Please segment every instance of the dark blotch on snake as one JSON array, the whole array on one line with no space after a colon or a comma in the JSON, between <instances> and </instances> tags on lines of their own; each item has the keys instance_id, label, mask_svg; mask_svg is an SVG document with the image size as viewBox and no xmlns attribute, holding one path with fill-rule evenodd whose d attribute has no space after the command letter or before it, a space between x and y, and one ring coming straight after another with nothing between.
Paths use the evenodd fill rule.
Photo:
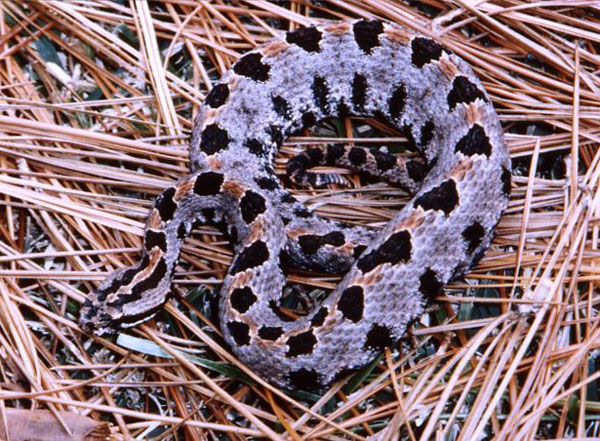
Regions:
<instances>
[{"instance_id":1,"label":"dark blotch on snake","mask_svg":"<svg viewBox=\"0 0 600 441\"><path fill-rule=\"evenodd\" d=\"M250 307L256 302L257 298L250 287L246 287L234 289L231 294L230 299L231 306L236 310L241 313L247 312Z\"/></svg>"},{"instance_id":2,"label":"dark blotch on snake","mask_svg":"<svg viewBox=\"0 0 600 441\"><path fill-rule=\"evenodd\" d=\"M360 20L354 24L353 28L355 39L358 45L365 53L370 54L372 49L380 45L379 36L383 31L383 23L378 20L369 21L365 20Z\"/></svg>"},{"instance_id":3,"label":"dark blotch on snake","mask_svg":"<svg viewBox=\"0 0 600 441\"><path fill-rule=\"evenodd\" d=\"M368 246L362 245L358 245L354 247L353 252L353 257L356 259L364 252L367 247Z\"/></svg>"},{"instance_id":4,"label":"dark blotch on snake","mask_svg":"<svg viewBox=\"0 0 600 441\"><path fill-rule=\"evenodd\" d=\"M284 203L288 204L295 203L296 201L296 199L289 193L285 193L281 198L281 202Z\"/></svg>"},{"instance_id":5,"label":"dark blotch on snake","mask_svg":"<svg viewBox=\"0 0 600 441\"><path fill-rule=\"evenodd\" d=\"M227 323L228 329L236 344L240 346L248 345L250 341L249 326L245 323L237 321L232 321Z\"/></svg>"},{"instance_id":6,"label":"dark blotch on snake","mask_svg":"<svg viewBox=\"0 0 600 441\"><path fill-rule=\"evenodd\" d=\"M305 207L298 207L293 210L294 215L301 218L309 218L313 217L313 216L312 212Z\"/></svg>"},{"instance_id":7,"label":"dark blotch on snake","mask_svg":"<svg viewBox=\"0 0 600 441\"><path fill-rule=\"evenodd\" d=\"M448 95L447 99L450 110L453 110L457 104L462 103L469 104L479 98L486 102L487 100L482 90L481 90L466 77L461 74L454 79L452 88Z\"/></svg>"},{"instance_id":8,"label":"dark blotch on snake","mask_svg":"<svg viewBox=\"0 0 600 441\"><path fill-rule=\"evenodd\" d=\"M260 328L259 327L258 333L259 337L265 340L275 341L276 340L283 334L283 329L280 327L271 327L265 326Z\"/></svg>"},{"instance_id":9,"label":"dark blotch on snake","mask_svg":"<svg viewBox=\"0 0 600 441\"><path fill-rule=\"evenodd\" d=\"M329 312L328 308L323 306L315 314L312 318L311 321L311 326L316 327L318 327L322 325Z\"/></svg>"},{"instance_id":10,"label":"dark blotch on snake","mask_svg":"<svg viewBox=\"0 0 600 441\"><path fill-rule=\"evenodd\" d=\"M321 385L319 381L319 375L315 370L311 370L304 368L299 369L299 370L291 372L288 377L289 382L298 390L314 390L318 389Z\"/></svg>"},{"instance_id":11,"label":"dark blotch on snake","mask_svg":"<svg viewBox=\"0 0 600 441\"><path fill-rule=\"evenodd\" d=\"M269 136L272 142L279 146L283 141L283 132L282 127L276 124L273 124L266 128L266 132Z\"/></svg>"},{"instance_id":12,"label":"dark blotch on snake","mask_svg":"<svg viewBox=\"0 0 600 441\"><path fill-rule=\"evenodd\" d=\"M290 119L292 114L290 105L287 100L286 100L280 96L273 96L272 98L273 108L277 114L281 117L285 119Z\"/></svg>"},{"instance_id":13,"label":"dark blotch on snake","mask_svg":"<svg viewBox=\"0 0 600 441\"><path fill-rule=\"evenodd\" d=\"M264 156L265 154L265 149L262 143L256 139L252 138L251 139L247 139L244 144L247 149L253 154L257 156Z\"/></svg>"},{"instance_id":14,"label":"dark blotch on snake","mask_svg":"<svg viewBox=\"0 0 600 441\"><path fill-rule=\"evenodd\" d=\"M305 128L309 128L313 126L317 123L317 119L315 114L314 113L309 111L309 112L304 113L302 116L302 126Z\"/></svg>"},{"instance_id":15,"label":"dark blotch on snake","mask_svg":"<svg viewBox=\"0 0 600 441\"><path fill-rule=\"evenodd\" d=\"M313 148L305 151L304 153L309 159L309 166L315 166L319 164L320 164L323 159L323 152L321 149L317 148Z\"/></svg>"},{"instance_id":16,"label":"dark blotch on snake","mask_svg":"<svg viewBox=\"0 0 600 441\"><path fill-rule=\"evenodd\" d=\"M262 56L258 53L251 53L242 57L234 64L233 69L237 74L250 78L255 81L260 82L268 81L269 77L270 66L262 62Z\"/></svg>"},{"instance_id":17,"label":"dark blotch on snake","mask_svg":"<svg viewBox=\"0 0 600 441\"><path fill-rule=\"evenodd\" d=\"M227 131L221 128L215 123L209 125L202 131L200 145L201 150L208 155L212 155L228 147L230 140Z\"/></svg>"},{"instance_id":18,"label":"dark blotch on snake","mask_svg":"<svg viewBox=\"0 0 600 441\"><path fill-rule=\"evenodd\" d=\"M216 84L207 95L205 100L205 104L206 104L212 108L217 108L224 104L227 99L229 95L229 89L227 84Z\"/></svg>"},{"instance_id":19,"label":"dark blotch on snake","mask_svg":"<svg viewBox=\"0 0 600 441\"><path fill-rule=\"evenodd\" d=\"M397 121L403 113L405 105L405 101L407 96L406 88L404 84L400 84L394 91L388 101L389 113L393 120Z\"/></svg>"},{"instance_id":20,"label":"dark blotch on snake","mask_svg":"<svg viewBox=\"0 0 600 441\"><path fill-rule=\"evenodd\" d=\"M257 216L265 212L266 208L266 203L264 197L257 193L251 190L247 190L242 198L240 202L240 208L243 220L248 224L249 224L255 220Z\"/></svg>"},{"instance_id":21,"label":"dark blotch on snake","mask_svg":"<svg viewBox=\"0 0 600 441\"><path fill-rule=\"evenodd\" d=\"M343 233L339 231L332 231L322 236L323 240L322 238L323 243L337 247L344 245L345 241L345 237Z\"/></svg>"},{"instance_id":22,"label":"dark blotch on snake","mask_svg":"<svg viewBox=\"0 0 600 441\"><path fill-rule=\"evenodd\" d=\"M357 263L357 267L364 273L368 273L380 265L387 263L394 265L401 262L405 262L410 259L412 248L410 232L403 230L389 236L384 243L374 250L360 258Z\"/></svg>"},{"instance_id":23,"label":"dark blotch on snake","mask_svg":"<svg viewBox=\"0 0 600 441\"><path fill-rule=\"evenodd\" d=\"M166 222L172 219L177 206L173 199L176 189L173 187L169 187L159 195L155 203L155 207L158 211L162 221Z\"/></svg>"},{"instance_id":24,"label":"dark blotch on snake","mask_svg":"<svg viewBox=\"0 0 600 441\"><path fill-rule=\"evenodd\" d=\"M385 172L395 167L397 163L397 159L393 154L382 152L374 149L371 153L374 158L376 162L377 167L380 171Z\"/></svg>"},{"instance_id":25,"label":"dark blotch on snake","mask_svg":"<svg viewBox=\"0 0 600 441\"><path fill-rule=\"evenodd\" d=\"M149 229L144 233L144 245L145 249L149 251L156 246L164 252L166 252L167 248L166 237L165 233L161 231L156 231Z\"/></svg>"},{"instance_id":26,"label":"dark blotch on snake","mask_svg":"<svg viewBox=\"0 0 600 441\"><path fill-rule=\"evenodd\" d=\"M314 254L320 248L321 244L321 236L317 235L303 235L298 237L298 242L301 249L303 253L308 254Z\"/></svg>"},{"instance_id":27,"label":"dark blotch on snake","mask_svg":"<svg viewBox=\"0 0 600 441\"><path fill-rule=\"evenodd\" d=\"M344 98L341 98L337 106L337 114L339 118L345 118L351 115L351 113L350 109L346 103Z\"/></svg>"},{"instance_id":28,"label":"dark blotch on snake","mask_svg":"<svg viewBox=\"0 0 600 441\"><path fill-rule=\"evenodd\" d=\"M393 343L390 331L387 327L382 325L374 324L371 328L367 334L366 340L364 344L364 348L367 349L380 351L387 347L390 347Z\"/></svg>"},{"instance_id":29,"label":"dark blotch on snake","mask_svg":"<svg viewBox=\"0 0 600 441\"><path fill-rule=\"evenodd\" d=\"M183 239L185 238L187 234L187 230L186 226L184 222L183 222L178 226L177 233L177 238L179 239Z\"/></svg>"},{"instance_id":30,"label":"dark blotch on snake","mask_svg":"<svg viewBox=\"0 0 600 441\"><path fill-rule=\"evenodd\" d=\"M322 112L326 112L327 103L327 99L329 92L327 85L324 78L320 76L316 75L313 80L312 87L313 97L314 101L317 106Z\"/></svg>"},{"instance_id":31,"label":"dark blotch on snake","mask_svg":"<svg viewBox=\"0 0 600 441\"><path fill-rule=\"evenodd\" d=\"M323 235L304 235L298 236L298 242L303 252L307 254L315 254L322 245L331 245L337 247L342 246L345 242L345 238L344 234L338 231L333 231Z\"/></svg>"},{"instance_id":32,"label":"dark blotch on snake","mask_svg":"<svg viewBox=\"0 0 600 441\"><path fill-rule=\"evenodd\" d=\"M421 68L428 63L439 60L442 54L442 46L429 38L421 37L417 37L413 39L411 44L412 52L411 60L414 65Z\"/></svg>"},{"instance_id":33,"label":"dark blotch on snake","mask_svg":"<svg viewBox=\"0 0 600 441\"><path fill-rule=\"evenodd\" d=\"M425 210L440 210L444 212L447 217L459 203L459 197L454 179L448 179L419 197L414 204L415 207L420 206Z\"/></svg>"},{"instance_id":34,"label":"dark blotch on snake","mask_svg":"<svg viewBox=\"0 0 600 441\"><path fill-rule=\"evenodd\" d=\"M421 148L427 147L430 142L433 138L434 133L435 129L435 124L433 119L429 119L421 128L421 133L420 142Z\"/></svg>"},{"instance_id":35,"label":"dark blotch on snake","mask_svg":"<svg viewBox=\"0 0 600 441\"><path fill-rule=\"evenodd\" d=\"M479 222L475 222L467 227L462 233L463 237L467 243L467 253L472 253L481 243L485 234L485 229Z\"/></svg>"},{"instance_id":36,"label":"dark blotch on snake","mask_svg":"<svg viewBox=\"0 0 600 441\"><path fill-rule=\"evenodd\" d=\"M322 35L320 31L315 27L305 27L286 33L286 41L291 44L296 44L304 50L308 52L320 52L319 42L321 41Z\"/></svg>"},{"instance_id":37,"label":"dark blotch on snake","mask_svg":"<svg viewBox=\"0 0 600 441\"><path fill-rule=\"evenodd\" d=\"M438 296L442 293L443 289L443 284L439 279L438 275L435 271L428 267L423 274L419 277L419 290L426 298L430 300Z\"/></svg>"},{"instance_id":38,"label":"dark blotch on snake","mask_svg":"<svg viewBox=\"0 0 600 441\"><path fill-rule=\"evenodd\" d=\"M338 302L337 309L342 312L343 317L355 323L359 322L362 319L364 306L364 297L363 288L359 286L351 286L344 290Z\"/></svg>"},{"instance_id":39,"label":"dark blotch on snake","mask_svg":"<svg viewBox=\"0 0 600 441\"><path fill-rule=\"evenodd\" d=\"M289 348L288 352L286 353L286 357L293 357L312 353L314 347L317 342L317 340L312 330L309 330L299 334L289 337L286 343Z\"/></svg>"},{"instance_id":40,"label":"dark blotch on snake","mask_svg":"<svg viewBox=\"0 0 600 441\"><path fill-rule=\"evenodd\" d=\"M488 137L483 127L479 124L475 124L469 129L468 133L459 140L455 148L455 152L460 152L467 156L471 156L477 154L482 154L489 157L490 156L492 147Z\"/></svg>"},{"instance_id":41,"label":"dark blotch on snake","mask_svg":"<svg viewBox=\"0 0 600 441\"><path fill-rule=\"evenodd\" d=\"M345 147L341 144L332 144L327 146L326 152L326 156L325 160L327 165L336 165L337 161L344 155L345 151Z\"/></svg>"},{"instance_id":42,"label":"dark blotch on snake","mask_svg":"<svg viewBox=\"0 0 600 441\"><path fill-rule=\"evenodd\" d=\"M214 207L206 207L208 208L204 208L201 212L206 222L210 222L213 223L215 219L216 213L216 211ZM192 226L192 229L196 229L200 227L203 223L199 220L196 220Z\"/></svg>"},{"instance_id":43,"label":"dark blotch on snake","mask_svg":"<svg viewBox=\"0 0 600 441\"><path fill-rule=\"evenodd\" d=\"M413 181L417 182L421 182L424 178L427 172L427 166L420 161L416 160L410 160L406 162L406 167L408 175Z\"/></svg>"},{"instance_id":44,"label":"dark blotch on snake","mask_svg":"<svg viewBox=\"0 0 600 441\"><path fill-rule=\"evenodd\" d=\"M352 147L354 148L351 148L348 154L348 158L350 161L352 165L357 167L365 163L367 158L367 154L364 148L356 147Z\"/></svg>"},{"instance_id":45,"label":"dark blotch on snake","mask_svg":"<svg viewBox=\"0 0 600 441\"><path fill-rule=\"evenodd\" d=\"M255 181L259 186L261 189L268 190L272 190L277 189L279 185L278 181L274 178L265 177L262 177L255 179Z\"/></svg>"},{"instance_id":46,"label":"dark blotch on snake","mask_svg":"<svg viewBox=\"0 0 600 441\"><path fill-rule=\"evenodd\" d=\"M351 100L354 107L358 112L364 111L364 107L366 100L368 84L365 76L357 73L355 73L352 83L352 95Z\"/></svg>"},{"instance_id":47,"label":"dark blotch on snake","mask_svg":"<svg viewBox=\"0 0 600 441\"><path fill-rule=\"evenodd\" d=\"M258 240L242 250L229 270L232 275L261 265L267 261L269 257L269 251L265 242Z\"/></svg>"},{"instance_id":48,"label":"dark blotch on snake","mask_svg":"<svg viewBox=\"0 0 600 441\"><path fill-rule=\"evenodd\" d=\"M503 166L502 169L501 179L502 185L502 190L505 195L510 195L511 191L511 172L508 168Z\"/></svg>"},{"instance_id":49,"label":"dark blotch on snake","mask_svg":"<svg viewBox=\"0 0 600 441\"><path fill-rule=\"evenodd\" d=\"M215 195L220 192L220 188L224 180L224 176L220 173L210 172L206 172L201 174L197 176L194 185L194 193L201 196Z\"/></svg>"}]
</instances>

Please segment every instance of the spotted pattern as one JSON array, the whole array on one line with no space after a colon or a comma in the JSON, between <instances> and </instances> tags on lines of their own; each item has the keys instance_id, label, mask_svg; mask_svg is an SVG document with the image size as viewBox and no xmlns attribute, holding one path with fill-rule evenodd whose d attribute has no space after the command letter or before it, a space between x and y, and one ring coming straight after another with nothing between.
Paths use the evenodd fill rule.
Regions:
<instances>
[{"instance_id":1,"label":"spotted pattern","mask_svg":"<svg viewBox=\"0 0 600 441\"><path fill-rule=\"evenodd\" d=\"M361 49L368 54L376 47L380 45L379 37L383 30L383 22L376 20L370 21L362 20L355 23L353 28L356 42Z\"/></svg>"},{"instance_id":2,"label":"spotted pattern","mask_svg":"<svg viewBox=\"0 0 600 441\"><path fill-rule=\"evenodd\" d=\"M501 181L502 185L502 189L503 193L505 196L509 196L511 191L511 172L509 168L507 167L502 167Z\"/></svg>"},{"instance_id":3,"label":"spotted pattern","mask_svg":"<svg viewBox=\"0 0 600 441\"><path fill-rule=\"evenodd\" d=\"M358 286L352 286L345 289L342 294L338 303L338 310L340 310L345 318L353 322L358 323L362 318L364 307L364 296L362 287Z\"/></svg>"},{"instance_id":4,"label":"spotted pattern","mask_svg":"<svg viewBox=\"0 0 600 441\"><path fill-rule=\"evenodd\" d=\"M328 87L324 78L318 75L313 78L312 89L313 97L314 101L317 106L322 112L326 112L327 103L327 99L329 92Z\"/></svg>"},{"instance_id":5,"label":"spotted pattern","mask_svg":"<svg viewBox=\"0 0 600 441\"><path fill-rule=\"evenodd\" d=\"M175 188L171 187L163 192L157 199L155 203L155 206L159 213L161 219L164 222L171 220L177 207L176 203L172 200L175 193Z\"/></svg>"},{"instance_id":6,"label":"spotted pattern","mask_svg":"<svg viewBox=\"0 0 600 441\"><path fill-rule=\"evenodd\" d=\"M352 83L352 95L351 100L356 111L363 111L366 102L368 86L367 80L365 76L358 73L357 72L354 76Z\"/></svg>"},{"instance_id":7,"label":"spotted pattern","mask_svg":"<svg viewBox=\"0 0 600 441\"><path fill-rule=\"evenodd\" d=\"M280 96L272 96L272 102L274 111L281 117L286 118L290 118L291 112L291 108L289 103L285 99Z\"/></svg>"},{"instance_id":8,"label":"spotted pattern","mask_svg":"<svg viewBox=\"0 0 600 441\"><path fill-rule=\"evenodd\" d=\"M288 379L289 384L293 385L296 389L305 390L314 390L320 386L319 376L316 371L304 368L300 369L289 374Z\"/></svg>"},{"instance_id":9,"label":"spotted pattern","mask_svg":"<svg viewBox=\"0 0 600 441\"><path fill-rule=\"evenodd\" d=\"M393 120L397 120L402 114L404 109L407 93L405 85L402 84L397 87L390 98L388 103L389 105L389 113L393 119Z\"/></svg>"},{"instance_id":10,"label":"spotted pattern","mask_svg":"<svg viewBox=\"0 0 600 441\"><path fill-rule=\"evenodd\" d=\"M278 339L284 332L282 327L268 327L264 326L266 327L261 327L258 332L258 335L261 339L266 340L274 341Z\"/></svg>"},{"instance_id":11,"label":"spotted pattern","mask_svg":"<svg viewBox=\"0 0 600 441\"><path fill-rule=\"evenodd\" d=\"M221 288L219 315L223 336L235 354L270 382L285 388L316 389L367 363L404 334L408 325L423 313L428 302L442 294L444 285L470 268L490 245L494 230L507 203L511 185L510 161L497 116L479 80L465 62L437 42L392 24L370 19L346 23L330 23L294 30L242 56L207 95L194 125L190 151L191 173L163 191L151 209L143 239L142 259L134 266L113 272L89 297L80 313L81 326L102 336L136 324L154 315L169 297L171 281L184 239L199 225L214 224L232 241L234 256ZM309 171L320 164L346 168L405 189L413 198L379 231L336 223L312 213L281 186L272 166L280 144L295 131L339 114L371 117L392 125L407 136L415 152L398 156L368 147L334 144L306 150L287 162L289 180L300 185L346 184L343 177ZM285 267L344 275L335 289L311 311L300 317L279 306L286 291Z\"/></svg>"},{"instance_id":12,"label":"spotted pattern","mask_svg":"<svg viewBox=\"0 0 600 441\"><path fill-rule=\"evenodd\" d=\"M319 52L320 49L319 44L321 40L322 36L322 32L315 27L306 27L290 32L286 33L286 41L291 44L295 44L304 50L308 52Z\"/></svg>"},{"instance_id":13,"label":"spotted pattern","mask_svg":"<svg viewBox=\"0 0 600 441\"><path fill-rule=\"evenodd\" d=\"M269 79L270 66L264 63L260 54L256 53L251 53L242 57L233 67L234 72L240 75L251 79L258 82L263 82Z\"/></svg>"},{"instance_id":14,"label":"spotted pattern","mask_svg":"<svg viewBox=\"0 0 600 441\"><path fill-rule=\"evenodd\" d=\"M228 331L229 331L236 344L241 346L249 344L250 340L250 331L249 326L245 323L236 321L232 321L227 324Z\"/></svg>"},{"instance_id":15,"label":"spotted pattern","mask_svg":"<svg viewBox=\"0 0 600 441\"><path fill-rule=\"evenodd\" d=\"M392 234L376 249L361 257L357 262L357 266L363 273L367 273L384 264L390 264L395 265L401 262L406 262L410 257L412 248L410 231L404 230Z\"/></svg>"},{"instance_id":16,"label":"spotted pattern","mask_svg":"<svg viewBox=\"0 0 600 441\"><path fill-rule=\"evenodd\" d=\"M442 210L447 217L459 204L459 196L455 181L452 179L443 182L422 195L415 200L415 207L421 207L425 210Z\"/></svg>"},{"instance_id":17,"label":"spotted pattern","mask_svg":"<svg viewBox=\"0 0 600 441\"><path fill-rule=\"evenodd\" d=\"M455 152L460 152L467 156L471 156L477 154L482 154L488 156L491 154L492 147L483 127L478 124L474 124L469 130L469 132L459 140L455 148Z\"/></svg>"},{"instance_id":18,"label":"spotted pattern","mask_svg":"<svg viewBox=\"0 0 600 441\"><path fill-rule=\"evenodd\" d=\"M216 84L206 97L205 104L213 108L217 108L223 105L227 99L229 95L229 87L225 84Z\"/></svg>"},{"instance_id":19,"label":"spotted pattern","mask_svg":"<svg viewBox=\"0 0 600 441\"><path fill-rule=\"evenodd\" d=\"M480 89L465 76L460 75L455 78L450 92L447 99L450 110L453 110L460 103L468 104L475 101L477 99L487 102L487 99L482 89Z\"/></svg>"},{"instance_id":20,"label":"spotted pattern","mask_svg":"<svg viewBox=\"0 0 600 441\"><path fill-rule=\"evenodd\" d=\"M213 172L207 172L199 175L196 179L194 185L194 190L193 190L196 195L203 196L214 195L218 193L222 184L224 180L224 176L222 174Z\"/></svg>"},{"instance_id":21,"label":"spotted pattern","mask_svg":"<svg viewBox=\"0 0 600 441\"><path fill-rule=\"evenodd\" d=\"M407 159L395 155L364 147L353 147L334 144L329 146L326 150L316 149L310 149L290 159L287 164L287 173L291 180L300 185L320 186L333 183L337 184L345 182L339 175L332 174L314 173L306 170L319 165L323 165L343 167L371 177L383 180L411 191L417 190L427 171L427 167L422 158Z\"/></svg>"},{"instance_id":22,"label":"spotted pattern","mask_svg":"<svg viewBox=\"0 0 600 441\"><path fill-rule=\"evenodd\" d=\"M441 294L443 288L443 284L440 279L437 273L432 269L428 267L425 271L419 278L419 291L428 299L432 299Z\"/></svg>"},{"instance_id":23,"label":"spotted pattern","mask_svg":"<svg viewBox=\"0 0 600 441\"><path fill-rule=\"evenodd\" d=\"M250 307L256 302L257 298L256 296L249 287L244 287L242 288L237 288L232 291L230 298L231 306L237 311L241 313L247 312Z\"/></svg>"},{"instance_id":24,"label":"spotted pattern","mask_svg":"<svg viewBox=\"0 0 600 441\"><path fill-rule=\"evenodd\" d=\"M339 231L334 231L322 236L316 235L303 235L298 237L298 243L304 253L309 254L315 254L319 249L325 245L330 245L338 247L344 245L346 241L343 233Z\"/></svg>"},{"instance_id":25,"label":"spotted pattern","mask_svg":"<svg viewBox=\"0 0 600 441\"><path fill-rule=\"evenodd\" d=\"M467 245L467 252L472 253L481 244L483 239L485 235L485 229L479 222L475 222L468 226L462 233Z\"/></svg>"},{"instance_id":26,"label":"spotted pattern","mask_svg":"<svg viewBox=\"0 0 600 441\"><path fill-rule=\"evenodd\" d=\"M269 257L269 250L267 244L263 241L257 240L242 250L230 268L230 272L233 274L245 271L248 269L257 267L266 262Z\"/></svg>"},{"instance_id":27,"label":"spotted pattern","mask_svg":"<svg viewBox=\"0 0 600 441\"><path fill-rule=\"evenodd\" d=\"M264 198L259 194L251 190L249 190L244 193L244 195L240 201L240 209L242 217L245 223L249 224L253 222L255 218L266 210L266 202Z\"/></svg>"},{"instance_id":28,"label":"spotted pattern","mask_svg":"<svg viewBox=\"0 0 600 441\"><path fill-rule=\"evenodd\" d=\"M365 163L367 158L366 153L363 149L353 148L352 148L348 156L351 163L356 167L357 167Z\"/></svg>"},{"instance_id":29,"label":"spotted pattern","mask_svg":"<svg viewBox=\"0 0 600 441\"><path fill-rule=\"evenodd\" d=\"M287 357L293 357L312 353L313 349L317 342L317 340L312 330L309 330L300 334L292 336L287 340L287 344L289 348L288 352L286 354Z\"/></svg>"},{"instance_id":30,"label":"spotted pattern","mask_svg":"<svg viewBox=\"0 0 600 441\"><path fill-rule=\"evenodd\" d=\"M433 61L439 60L442 54L443 49L441 45L428 38L420 37L415 37L412 41L411 45L412 53L411 60L414 65L420 68Z\"/></svg>"},{"instance_id":31,"label":"spotted pattern","mask_svg":"<svg viewBox=\"0 0 600 441\"><path fill-rule=\"evenodd\" d=\"M317 327L321 326L324 322L329 312L328 308L324 307L321 307L313 317L311 321L311 325L315 327Z\"/></svg>"},{"instance_id":32,"label":"spotted pattern","mask_svg":"<svg viewBox=\"0 0 600 441\"><path fill-rule=\"evenodd\" d=\"M422 147L426 146L430 143L433 138L435 131L435 123L434 121L430 119L425 123L421 129L421 136L420 143Z\"/></svg>"},{"instance_id":33,"label":"spotted pattern","mask_svg":"<svg viewBox=\"0 0 600 441\"><path fill-rule=\"evenodd\" d=\"M260 156L264 156L266 152L265 151L265 147L259 140L252 138L245 140L245 147L254 155Z\"/></svg>"},{"instance_id":34,"label":"spotted pattern","mask_svg":"<svg viewBox=\"0 0 600 441\"><path fill-rule=\"evenodd\" d=\"M167 250L166 236L164 232L151 230L146 230L144 237L144 242L146 250L150 250L155 247L158 247L161 251L166 252Z\"/></svg>"},{"instance_id":35,"label":"spotted pattern","mask_svg":"<svg viewBox=\"0 0 600 441\"><path fill-rule=\"evenodd\" d=\"M392 338L390 330L388 327L376 324L371 327L366 336L366 339L363 347L367 350L381 351L386 347L392 346Z\"/></svg>"},{"instance_id":36,"label":"spotted pattern","mask_svg":"<svg viewBox=\"0 0 600 441\"><path fill-rule=\"evenodd\" d=\"M218 152L222 150L226 149L229 143L229 138L226 130L222 129L216 124L211 124L206 127L201 136L201 140L200 147L207 155L213 155Z\"/></svg>"}]
</instances>

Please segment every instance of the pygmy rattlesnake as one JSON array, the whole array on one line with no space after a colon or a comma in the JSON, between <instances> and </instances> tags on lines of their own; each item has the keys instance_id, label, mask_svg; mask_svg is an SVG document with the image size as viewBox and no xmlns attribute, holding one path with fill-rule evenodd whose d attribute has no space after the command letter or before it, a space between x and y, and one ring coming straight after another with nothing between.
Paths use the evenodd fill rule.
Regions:
<instances>
[{"instance_id":1,"label":"pygmy rattlesnake","mask_svg":"<svg viewBox=\"0 0 600 441\"><path fill-rule=\"evenodd\" d=\"M271 382L284 387L311 388L326 384L345 371L365 365L381 350L403 335L408 323L423 313L427 301L440 293L444 284L468 270L488 248L510 192L510 162L498 118L481 84L463 60L431 39L414 35L399 26L378 21L339 22L298 29L242 56L209 93L195 123L191 149L191 173L160 194L148 218L141 263L115 272L87 300L80 314L83 327L102 335L149 319L165 302L182 242L198 222L222 226L234 245L235 256L221 290L220 318L223 334L237 356ZM289 161L288 172L297 182L319 185L337 181L333 176L310 173L305 170L320 164L339 165L383 178L414 193L411 201L379 232L339 224L313 215L281 186L272 165L279 146L288 135L330 116L350 115L374 117L403 130L422 156L415 160L365 148L330 145L325 150L310 149ZM277 309L286 282L283 267L346 273L336 289L307 316L292 321Z\"/></svg>"}]
</instances>

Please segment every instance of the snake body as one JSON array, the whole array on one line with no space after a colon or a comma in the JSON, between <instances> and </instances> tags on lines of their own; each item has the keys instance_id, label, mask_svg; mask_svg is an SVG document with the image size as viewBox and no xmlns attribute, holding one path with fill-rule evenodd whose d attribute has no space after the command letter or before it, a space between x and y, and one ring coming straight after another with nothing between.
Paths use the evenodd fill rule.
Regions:
<instances>
[{"instance_id":1,"label":"snake body","mask_svg":"<svg viewBox=\"0 0 600 441\"><path fill-rule=\"evenodd\" d=\"M224 337L238 357L273 384L288 388L312 389L329 383L344 372L363 366L404 334L408 324L423 313L428 301L441 293L444 284L471 268L489 246L502 213L507 206L510 189L510 161L495 110L476 76L462 59L433 40L386 22L361 20L325 24L291 31L240 58L207 96L195 122L191 148L192 172L159 195L149 216L145 230L142 261L132 267L116 271L92 293L81 310L81 325L98 334L107 334L146 320L164 304L183 240L198 223L220 225L232 240L235 255L221 289L219 316ZM386 179L414 193L410 202L379 232L344 225L315 216L282 187L272 167L279 146L288 135L328 117L343 115L374 117L406 132L422 159L408 159L361 147L330 145L325 149L310 149L289 161L288 174L298 182L319 185L336 180L306 171L319 164L341 165ZM286 283L285 266L327 272L346 271L334 291L308 315L292 321L277 309Z\"/></svg>"}]
</instances>

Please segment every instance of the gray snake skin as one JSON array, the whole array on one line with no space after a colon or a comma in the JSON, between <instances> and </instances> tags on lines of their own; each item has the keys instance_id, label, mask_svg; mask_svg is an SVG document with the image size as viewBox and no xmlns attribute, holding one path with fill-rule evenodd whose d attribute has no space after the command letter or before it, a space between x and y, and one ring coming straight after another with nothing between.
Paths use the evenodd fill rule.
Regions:
<instances>
[{"instance_id":1,"label":"gray snake skin","mask_svg":"<svg viewBox=\"0 0 600 441\"><path fill-rule=\"evenodd\" d=\"M476 76L463 60L434 41L386 22L361 20L298 29L242 56L209 93L195 123L191 147L191 173L164 191L156 200L145 229L142 261L134 266L116 271L91 294L80 312L82 328L100 334L111 334L150 318L166 301L182 242L196 224L220 225L233 243L235 255L221 290L219 317L225 339L239 358L273 384L287 388L312 389L325 385L349 370L363 366L404 334L408 324L423 313L427 302L441 293L444 284L471 269L488 247L507 202L510 190L510 161L495 110ZM404 131L421 157L401 157L366 148L331 145L324 149L310 149L288 161L288 175L297 182L317 186L337 181L334 176L313 174L307 169L323 164L347 167L385 180L412 192L412 200L379 232L329 221L311 213L282 187L271 165L284 138L329 116L370 116ZM346 272L336 289L309 314L294 321L282 315L278 308L286 282L284 267L324 272Z\"/></svg>"}]
</instances>

